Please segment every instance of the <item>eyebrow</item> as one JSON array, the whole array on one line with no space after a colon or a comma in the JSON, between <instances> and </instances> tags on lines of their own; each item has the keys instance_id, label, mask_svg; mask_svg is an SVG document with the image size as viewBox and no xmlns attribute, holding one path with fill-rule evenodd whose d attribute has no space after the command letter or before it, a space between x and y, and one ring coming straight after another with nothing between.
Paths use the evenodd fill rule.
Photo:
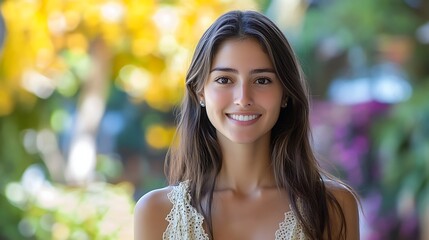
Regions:
<instances>
[{"instance_id":1,"label":"eyebrow","mask_svg":"<svg viewBox=\"0 0 429 240\"><path fill-rule=\"evenodd\" d=\"M211 68L210 73L211 73L215 71L229 72L234 73L238 73L238 70L232 68L222 67L217 67L212 69ZM254 69L250 71L250 74L266 73L267 72L271 73L275 73L274 69L270 68L263 68L259 69Z\"/></svg>"}]
</instances>

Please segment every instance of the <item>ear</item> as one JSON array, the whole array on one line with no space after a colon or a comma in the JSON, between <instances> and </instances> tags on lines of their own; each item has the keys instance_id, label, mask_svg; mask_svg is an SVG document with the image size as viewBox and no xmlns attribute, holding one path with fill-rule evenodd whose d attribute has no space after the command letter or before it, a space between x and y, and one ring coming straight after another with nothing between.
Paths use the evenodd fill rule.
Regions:
<instances>
[{"instance_id":1,"label":"ear","mask_svg":"<svg viewBox=\"0 0 429 240\"><path fill-rule=\"evenodd\" d=\"M205 107L205 101L204 92L202 91L197 94L200 106L203 107Z\"/></svg>"},{"instance_id":2,"label":"ear","mask_svg":"<svg viewBox=\"0 0 429 240\"><path fill-rule=\"evenodd\" d=\"M203 88L201 91L197 93L198 99L200 101L205 101L204 90Z\"/></svg>"},{"instance_id":3,"label":"ear","mask_svg":"<svg viewBox=\"0 0 429 240\"><path fill-rule=\"evenodd\" d=\"M284 97L286 98L283 98L281 105L282 109L283 108L287 107L288 101L288 97Z\"/></svg>"}]
</instances>

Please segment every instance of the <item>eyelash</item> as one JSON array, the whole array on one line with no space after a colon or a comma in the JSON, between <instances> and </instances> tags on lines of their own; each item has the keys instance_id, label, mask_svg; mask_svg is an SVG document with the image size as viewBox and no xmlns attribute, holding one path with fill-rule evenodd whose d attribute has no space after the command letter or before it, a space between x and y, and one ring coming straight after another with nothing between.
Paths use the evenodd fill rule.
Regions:
<instances>
[{"instance_id":1,"label":"eyelash","mask_svg":"<svg viewBox=\"0 0 429 240\"><path fill-rule=\"evenodd\" d=\"M215 83L216 82L220 84L227 84L231 82L231 80L229 78L225 77L219 77L215 79ZM225 80L228 82L223 82L221 81Z\"/></svg>"},{"instance_id":2,"label":"eyelash","mask_svg":"<svg viewBox=\"0 0 429 240\"><path fill-rule=\"evenodd\" d=\"M272 80L270 78L264 77L263 77L256 79L254 82L257 84L266 85L272 83ZM231 82L231 80L229 78L225 77L219 77L215 79L215 83L216 82L220 84L227 84ZM261 80L265 81L262 83L260 83ZM223 81L226 80L226 82Z\"/></svg>"},{"instance_id":3,"label":"eyelash","mask_svg":"<svg viewBox=\"0 0 429 240\"><path fill-rule=\"evenodd\" d=\"M255 83L263 85L266 85L272 83L272 80L271 79L266 77L261 77L263 78L259 78L255 80ZM265 81L263 82L265 83L257 83L261 80Z\"/></svg>"}]
</instances>

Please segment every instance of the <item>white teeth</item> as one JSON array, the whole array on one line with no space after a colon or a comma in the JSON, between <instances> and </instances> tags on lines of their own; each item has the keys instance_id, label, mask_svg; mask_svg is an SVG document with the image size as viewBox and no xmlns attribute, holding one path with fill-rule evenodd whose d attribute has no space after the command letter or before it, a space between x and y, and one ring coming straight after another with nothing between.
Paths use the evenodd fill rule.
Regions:
<instances>
[{"instance_id":1,"label":"white teeth","mask_svg":"<svg viewBox=\"0 0 429 240\"><path fill-rule=\"evenodd\" d=\"M257 115L245 115L231 114L230 117L235 120L242 121L248 121L256 119L259 116Z\"/></svg>"}]
</instances>

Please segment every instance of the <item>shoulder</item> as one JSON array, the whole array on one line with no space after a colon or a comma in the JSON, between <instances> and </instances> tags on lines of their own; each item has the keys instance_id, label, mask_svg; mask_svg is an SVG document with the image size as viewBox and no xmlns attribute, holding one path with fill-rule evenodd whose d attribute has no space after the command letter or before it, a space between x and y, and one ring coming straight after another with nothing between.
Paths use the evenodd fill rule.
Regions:
<instances>
[{"instance_id":1,"label":"shoulder","mask_svg":"<svg viewBox=\"0 0 429 240\"><path fill-rule=\"evenodd\" d=\"M326 188L337 201L341 209L345 219L346 235L345 239L359 239L359 201L357 196L350 187L342 183L331 180L326 180L325 183ZM336 224L340 221L339 217L338 212L334 210L333 206L330 206L330 215L333 216L333 222L332 226L339 226L342 224Z\"/></svg>"},{"instance_id":2,"label":"shoulder","mask_svg":"<svg viewBox=\"0 0 429 240\"><path fill-rule=\"evenodd\" d=\"M172 191L172 187L166 187L161 189L157 189L149 192L142 196L137 202L134 211L134 240L147 239L161 239L164 232L168 225L168 223L165 219L168 214L171 210L172 204L168 198L168 193Z\"/></svg>"},{"instance_id":3,"label":"shoulder","mask_svg":"<svg viewBox=\"0 0 429 240\"><path fill-rule=\"evenodd\" d=\"M351 188L344 184L333 180L324 180L327 191L329 191L336 199L341 204L346 204L346 206L350 205L352 207L354 206L357 210L357 204L358 200L356 195Z\"/></svg>"}]
</instances>

